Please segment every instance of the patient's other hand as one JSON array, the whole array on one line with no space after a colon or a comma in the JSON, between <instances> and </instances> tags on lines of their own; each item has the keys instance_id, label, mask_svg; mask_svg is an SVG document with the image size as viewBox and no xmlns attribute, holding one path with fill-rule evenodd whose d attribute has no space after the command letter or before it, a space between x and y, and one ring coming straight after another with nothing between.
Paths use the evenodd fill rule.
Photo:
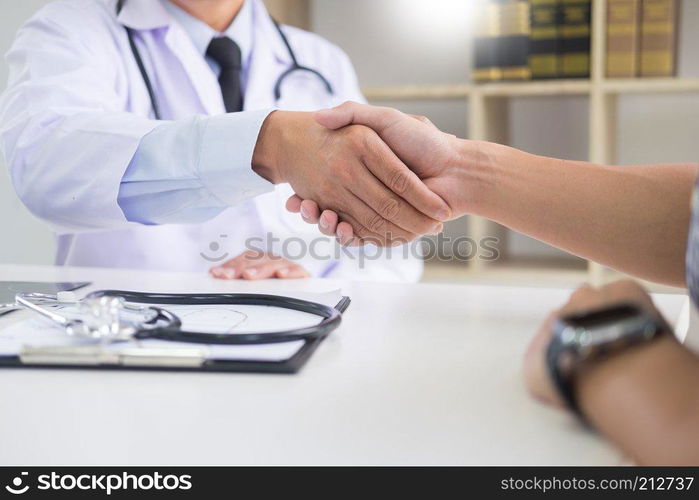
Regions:
<instances>
[{"instance_id":1,"label":"patient's other hand","mask_svg":"<svg viewBox=\"0 0 699 500\"><path fill-rule=\"evenodd\" d=\"M310 274L302 267L286 259L267 253L248 250L234 258L227 261L219 266L212 267L209 272L212 277L219 279L235 279L254 280L275 278L280 279L293 279L310 277Z\"/></svg>"},{"instance_id":2,"label":"patient's other hand","mask_svg":"<svg viewBox=\"0 0 699 500\"><path fill-rule=\"evenodd\" d=\"M546 360L546 351L553 335L553 326L555 321L560 318L571 314L584 312L620 304L633 304L658 318L662 323L666 323L649 294L636 282L629 280L622 280L597 288L585 285L577 289L562 308L555 310L548 316L528 347L524 360L524 376L526 385L532 396L545 403L561 408L566 407L555 388L548 370ZM592 365L604 362L600 360ZM589 373L589 364L586 369ZM585 375L581 373L578 378Z\"/></svg>"}]
</instances>

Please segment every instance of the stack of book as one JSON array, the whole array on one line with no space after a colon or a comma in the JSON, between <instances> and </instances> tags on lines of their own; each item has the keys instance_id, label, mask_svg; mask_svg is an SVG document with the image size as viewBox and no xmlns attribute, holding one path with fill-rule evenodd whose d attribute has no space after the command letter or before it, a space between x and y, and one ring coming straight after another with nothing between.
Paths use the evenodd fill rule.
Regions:
<instances>
[{"instance_id":1,"label":"stack of book","mask_svg":"<svg viewBox=\"0 0 699 500\"><path fill-rule=\"evenodd\" d=\"M482 9L475 40L475 57L474 80L481 82L558 78L588 78L590 71L591 0L487 0L480 3Z\"/></svg>"},{"instance_id":2,"label":"stack of book","mask_svg":"<svg viewBox=\"0 0 699 500\"><path fill-rule=\"evenodd\" d=\"M476 23L474 78L476 82L484 82L563 78L590 78L592 0L482 0L479 4L480 21ZM678 16L678 0L607 0L607 43L606 74L609 78L644 76L674 76L676 69L676 47Z\"/></svg>"},{"instance_id":3,"label":"stack of book","mask_svg":"<svg viewBox=\"0 0 699 500\"><path fill-rule=\"evenodd\" d=\"M528 0L487 0L479 4L480 14L476 27L474 68L473 79L479 82L487 82L509 80L526 80L531 78L528 61L530 28L529 23L530 4Z\"/></svg>"},{"instance_id":4,"label":"stack of book","mask_svg":"<svg viewBox=\"0 0 699 500\"><path fill-rule=\"evenodd\" d=\"M591 0L531 0L531 46L529 61L533 79L570 78L587 78L590 74L591 21Z\"/></svg>"},{"instance_id":5,"label":"stack of book","mask_svg":"<svg viewBox=\"0 0 699 500\"><path fill-rule=\"evenodd\" d=\"M608 0L607 21L607 37L606 76L610 78L653 77L676 76L678 20L679 5L677 0Z\"/></svg>"}]
</instances>

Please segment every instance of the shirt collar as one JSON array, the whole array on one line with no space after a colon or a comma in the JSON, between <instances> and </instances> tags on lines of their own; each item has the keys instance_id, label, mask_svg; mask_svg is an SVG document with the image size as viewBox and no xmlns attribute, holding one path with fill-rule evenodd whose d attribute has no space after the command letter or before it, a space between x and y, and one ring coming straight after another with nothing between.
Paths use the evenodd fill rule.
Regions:
<instances>
[{"instance_id":1,"label":"shirt collar","mask_svg":"<svg viewBox=\"0 0 699 500\"><path fill-rule=\"evenodd\" d=\"M248 52L252 52L253 39L263 40L266 46L270 48L279 62L290 63L291 59L287 49L278 33L270 16L261 0L246 0L236 20L249 16L249 21L250 39L249 45L243 40L235 40L241 47L242 54L244 44ZM124 26L137 30L153 30L169 26L173 22L174 16L170 13L161 0L127 0L122 10L117 17L117 21ZM201 53L205 54L208 41ZM242 16L244 10L250 13ZM237 23L233 22L230 28Z\"/></svg>"},{"instance_id":2,"label":"shirt collar","mask_svg":"<svg viewBox=\"0 0 699 500\"><path fill-rule=\"evenodd\" d=\"M236 42L240 48L243 62L248 61L252 51L253 41L253 18L250 0L245 0L237 16L224 33L219 33L202 21L192 16L168 0L159 0L163 7L185 31L189 36L200 54L204 56L212 39L219 36L227 36Z\"/></svg>"},{"instance_id":3,"label":"shirt collar","mask_svg":"<svg viewBox=\"0 0 699 500\"><path fill-rule=\"evenodd\" d=\"M171 17L163 7L159 0L126 0L123 5L122 9L117 16L118 22L127 27L138 30L149 30L164 27L169 25L171 21Z\"/></svg>"}]
</instances>

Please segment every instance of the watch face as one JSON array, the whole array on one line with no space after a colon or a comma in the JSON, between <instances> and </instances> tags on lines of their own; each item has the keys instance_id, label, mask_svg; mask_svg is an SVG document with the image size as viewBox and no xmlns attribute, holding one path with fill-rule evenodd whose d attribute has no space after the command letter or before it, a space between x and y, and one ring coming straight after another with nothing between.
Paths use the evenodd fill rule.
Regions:
<instances>
[{"instance_id":1,"label":"watch face","mask_svg":"<svg viewBox=\"0 0 699 500\"><path fill-rule=\"evenodd\" d=\"M575 314L562 318L559 334L560 340L580 356L587 357L598 351L604 351L613 350L621 346L644 339L650 339L660 330L655 319L633 304L620 304L611 307Z\"/></svg>"},{"instance_id":2,"label":"watch face","mask_svg":"<svg viewBox=\"0 0 699 500\"><path fill-rule=\"evenodd\" d=\"M547 349L546 360L549 372L561 395L575 411L579 411L575 399L573 380L574 375L585 363L652 339L666 330L654 315L631 303L621 303L616 305L588 311L562 317L554 323L554 335Z\"/></svg>"},{"instance_id":3,"label":"watch face","mask_svg":"<svg viewBox=\"0 0 699 500\"><path fill-rule=\"evenodd\" d=\"M622 322L628 319L636 318L644 313L636 306L629 304L620 305L591 312L575 314L564 317L563 321L574 328L593 329L612 323Z\"/></svg>"}]
</instances>

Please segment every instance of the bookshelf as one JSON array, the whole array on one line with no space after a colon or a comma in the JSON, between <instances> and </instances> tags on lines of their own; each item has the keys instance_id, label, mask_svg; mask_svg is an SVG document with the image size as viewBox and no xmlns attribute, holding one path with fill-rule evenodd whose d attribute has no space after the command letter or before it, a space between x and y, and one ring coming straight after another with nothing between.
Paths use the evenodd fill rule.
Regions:
<instances>
[{"instance_id":1,"label":"bookshelf","mask_svg":"<svg viewBox=\"0 0 699 500\"><path fill-rule=\"evenodd\" d=\"M369 100L402 100L465 99L468 103L468 137L473 139L507 143L509 99L522 97L575 95L588 97L589 129L588 161L601 164L614 164L617 160L617 97L627 94L699 93L699 78L659 78L609 79L605 78L606 24L607 0L593 0L592 23L591 78L583 80L553 80L452 85L396 86L369 87L362 89ZM517 280L519 278L546 281L548 275L555 280L562 274L570 279L600 284L616 278L618 274L590 260L584 269L559 259L537 262L519 262L505 259L488 263L477 259L460 265L469 267L463 271L477 279L490 276ZM504 256L508 230L491 221L479 217L469 216L469 237L477 239L487 236L500 237L501 252ZM437 266L436 276L449 274L442 265Z\"/></svg>"}]
</instances>

